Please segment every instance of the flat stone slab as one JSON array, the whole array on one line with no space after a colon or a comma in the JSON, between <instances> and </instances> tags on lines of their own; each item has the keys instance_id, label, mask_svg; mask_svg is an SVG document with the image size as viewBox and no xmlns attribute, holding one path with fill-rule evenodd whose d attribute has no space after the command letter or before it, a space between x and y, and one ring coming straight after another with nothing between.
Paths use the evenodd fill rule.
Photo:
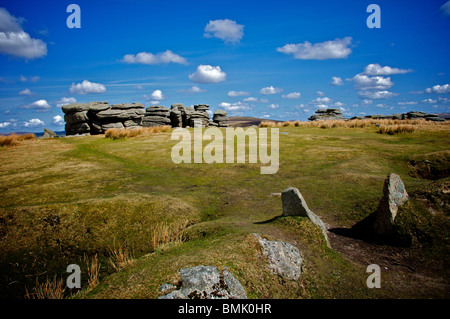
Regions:
<instances>
[{"instance_id":1,"label":"flat stone slab","mask_svg":"<svg viewBox=\"0 0 450 319\"><path fill-rule=\"evenodd\" d=\"M301 269L303 262L303 260L298 249L291 244L285 242L277 241L270 241L261 237L259 234L254 233L253 235L256 237L263 248L263 254L268 258L269 264L269 268L276 274L287 279L292 280L298 280L301 274Z\"/></svg>"},{"instance_id":2,"label":"flat stone slab","mask_svg":"<svg viewBox=\"0 0 450 319\"><path fill-rule=\"evenodd\" d=\"M157 299L247 299L245 290L238 280L237 280L225 266L222 275L216 267L199 265L195 267L180 269L181 281L177 286L181 284L181 288L177 290L173 290L175 286L168 284L163 284L158 291L164 292L171 291Z\"/></svg>"}]
</instances>

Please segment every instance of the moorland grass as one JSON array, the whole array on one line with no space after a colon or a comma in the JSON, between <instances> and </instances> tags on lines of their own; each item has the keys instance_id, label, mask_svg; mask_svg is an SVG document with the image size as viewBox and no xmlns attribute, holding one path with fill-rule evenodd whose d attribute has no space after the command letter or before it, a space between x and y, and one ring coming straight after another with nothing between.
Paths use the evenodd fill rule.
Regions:
<instances>
[{"instance_id":1,"label":"moorland grass","mask_svg":"<svg viewBox=\"0 0 450 319\"><path fill-rule=\"evenodd\" d=\"M412 133L395 135L377 134L375 125L364 127L336 127L329 129L294 124L280 127L280 144L280 169L275 175L260 175L259 164L174 164L171 159L171 149L176 142L170 140L170 131L143 136L113 139L96 136L69 139L43 140L0 149L0 180L2 199L0 206L0 246L2 282L2 295L24 296L36 286L36 277L40 282L66 277L65 268L70 263L80 263L84 290L73 297L106 298L154 298L158 296L157 288L163 283L175 279L181 268L202 264L220 267L227 266L244 285L249 296L255 298L351 298L400 297L405 292L387 280L384 284L390 288L388 293L366 289L366 269L324 246L311 224L300 218L272 219L282 213L280 198L272 195L290 186L298 187L310 208L326 222L334 226L350 226L372 212L382 194L383 180L392 171L401 176L408 191L428 186L432 181L411 174L410 159L448 150L450 145L447 131L441 127L420 129ZM287 283L269 272L252 237L253 231L273 239L297 243L305 258L305 268L301 281ZM91 258L98 256L99 271L96 284L89 289L88 263L83 259L85 255Z\"/></svg>"}]
</instances>

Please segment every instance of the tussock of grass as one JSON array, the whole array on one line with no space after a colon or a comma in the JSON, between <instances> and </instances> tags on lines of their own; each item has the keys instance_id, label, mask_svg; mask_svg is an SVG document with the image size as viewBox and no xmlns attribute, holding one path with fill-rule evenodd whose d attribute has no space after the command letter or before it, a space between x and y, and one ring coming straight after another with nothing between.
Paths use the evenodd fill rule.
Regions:
<instances>
[{"instance_id":1,"label":"tussock of grass","mask_svg":"<svg viewBox=\"0 0 450 319\"><path fill-rule=\"evenodd\" d=\"M105 138L109 138L114 140L126 138L140 137L144 137L152 135L157 133L166 132L170 130L171 126L167 125L165 126L143 127L136 128L116 129L110 129L105 132Z\"/></svg>"},{"instance_id":2,"label":"tussock of grass","mask_svg":"<svg viewBox=\"0 0 450 319\"><path fill-rule=\"evenodd\" d=\"M17 145L21 142L28 140L31 140L36 138L34 134L30 133L29 134L25 134L21 135L13 134L5 136L0 136L0 146L13 146Z\"/></svg>"},{"instance_id":3,"label":"tussock of grass","mask_svg":"<svg viewBox=\"0 0 450 319\"><path fill-rule=\"evenodd\" d=\"M64 299L65 285L62 278L59 279L55 276L52 280L48 279L44 283L40 283L36 280L36 286L32 288L30 292L26 289L25 299Z\"/></svg>"},{"instance_id":4,"label":"tussock of grass","mask_svg":"<svg viewBox=\"0 0 450 319\"><path fill-rule=\"evenodd\" d=\"M396 125L381 125L378 130L377 132L381 134L385 134L392 135L396 134L413 133L417 131L418 127L411 124L400 124Z\"/></svg>"}]
</instances>

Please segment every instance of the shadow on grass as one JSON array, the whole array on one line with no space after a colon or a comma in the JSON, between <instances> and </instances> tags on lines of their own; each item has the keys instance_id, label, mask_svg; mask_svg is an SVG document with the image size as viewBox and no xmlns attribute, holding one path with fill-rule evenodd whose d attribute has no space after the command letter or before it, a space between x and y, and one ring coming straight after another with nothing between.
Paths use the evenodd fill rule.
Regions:
<instances>
[{"instance_id":1,"label":"shadow on grass","mask_svg":"<svg viewBox=\"0 0 450 319\"><path fill-rule=\"evenodd\" d=\"M254 224L267 224L275 221L284 216L279 215L281 216L276 216L270 219L264 221L254 222Z\"/></svg>"}]
</instances>

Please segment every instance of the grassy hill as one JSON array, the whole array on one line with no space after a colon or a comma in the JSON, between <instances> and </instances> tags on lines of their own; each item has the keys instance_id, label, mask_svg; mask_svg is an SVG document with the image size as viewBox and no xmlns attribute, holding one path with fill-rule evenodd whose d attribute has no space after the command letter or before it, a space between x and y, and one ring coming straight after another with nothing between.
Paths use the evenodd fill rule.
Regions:
<instances>
[{"instance_id":1,"label":"grassy hill","mask_svg":"<svg viewBox=\"0 0 450 319\"><path fill-rule=\"evenodd\" d=\"M448 186L448 177L435 180L421 178L411 166L411 159L439 155L444 162L450 148L449 129L419 130L413 133L394 135L376 134L376 128L344 128L282 127L280 137L280 168L275 175L260 175L259 164L174 164L171 159L171 149L178 141L171 141L171 131L150 136L113 140L100 136L30 140L13 147L0 148L0 272L0 296L21 298L46 289L61 291L67 277L66 267L73 263L81 265L83 289L77 293L66 290L64 296L78 298L157 298L160 284L175 281L179 269L202 264L228 268L242 284L250 298L449 298L449 252L448 233L448 210L438 204L430 208L430 222L442 228L431 241L411 247L394 247L372 244L330 233L331 248L327 247L319 231L310 221L300 217L276 218L282 213L281 198L275 194L290 186L298 188L312 210L331 228L348 228L374 211L382 194L383 180L392 171L401 176L409 193L436 188L438 193ZM286 281L270 272L252 233L256 232L266 237L292 243L301 251L305 264L299 281ZM382 289L368 289L366 268L371 262L382 266Z\"/></svg>"}]
</instances>

